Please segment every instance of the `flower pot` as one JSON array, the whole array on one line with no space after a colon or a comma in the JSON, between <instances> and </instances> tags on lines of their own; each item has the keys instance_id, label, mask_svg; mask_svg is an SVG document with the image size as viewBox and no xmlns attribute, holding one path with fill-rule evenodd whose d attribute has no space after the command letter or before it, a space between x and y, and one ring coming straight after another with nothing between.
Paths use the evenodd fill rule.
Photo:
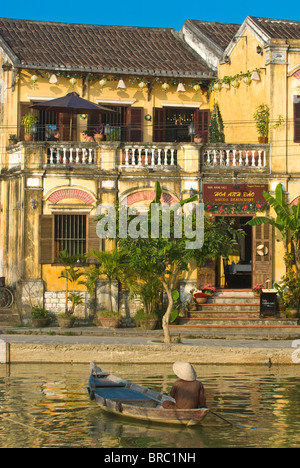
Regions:
<instances>
[{"instance_id":1,"label":"flower pot","mask_svg":"<svg viewBox=\"0 0 300 468\"><path fill-rule=\"evenodd\" d=\"M74 317L70 317L66 316L67 317L57 317L57 318L59 325L60 328L72 328L74 324L75 320L75 318Z\"/></svg>"},{"instance_id":2,"label":"flower pot","mask_svg":"<svg viewBox=\"0 0 300 468\"><path fill-rule=\"evenodd\" d=\"M138 322L139 327L143 330L155 330L158 324L158 320L155 318L145 318L143 319L139 319Z\"/></svg>"},{"instance_id":3,"label":"flower pot","mask_svg":"<svg viewBox=\"0 0 300 468\"><path fill-rule=\"evenodd\" d=\"M258 136L258 141L260 144L264 144L268 143L268 137L264 136L260 136L259 138Z\"/></svg>"},{"instance_id":4,"label":"flower pot","mask_svg":"<svg viewBox=\"0 0 300 468\"><path fill-rule=\"evenodd\" d=\"M32 326L36 328L40 328L47 327L49 324L49 318L35 318L37 319L32 319Z\"/></svg>"},{"instance_id":5,"label":"flower pot","mask_svg":"<svg viewBox=\"0 0 300 468\"><path fill-rule=\"evenodd\" d=\"M287 318L297 318L298 316L298 310L293 308L286 308L285 313Z\"/></svg>"},{"instance_id":6,"label":"flower pot","mask_svg":"<svg viewBox=\"0 0 300 468\"><path fill-rule=\"evenodd\" d=\"M195 300L197 303L198 304L205 304L207 301L208 297L198 297L200 298L195 298Z\"/></svg>"},{"instance_id":7,"label":"flower pot","mask_svg":"<svg viewBox=\"0 0 300 468\"><path fill-rule=\"evenodd\" d=\"M108 317L103 317L99 316L98 319L100 323L103 328L120 328L121 324L121 320L120 318Z\"/></svg>"},{"instance_id":8,"label":"flower pot","mask_svg":"<svg viewBox=\"0 0 300 468\"><path fill-rule=\"evenodd\" d=\"M25 132L24 136L24 140L27 142L31 141L32 139L32 135L30 134L26 134Z\"/></svg>"},{"instance_id":9,"label":"flower pot","mask_svg":"<svg viewBox=\"0 0 300 468\"><path fill-rule=\"evenodd\" d=\"M202 138L198 137L194 137L194 143L202 143Z\"/></svg>"},{"instance_id":10,"label":"flower pot","mask_svg":"<svg viewBox=\"0 0 300 468\"><path fill-rule=\"evenodd\" d=\"M96 142L99 142L103 140L104 136L103 134L94 134L94 138Z\"/></svg>"}]
</instances>

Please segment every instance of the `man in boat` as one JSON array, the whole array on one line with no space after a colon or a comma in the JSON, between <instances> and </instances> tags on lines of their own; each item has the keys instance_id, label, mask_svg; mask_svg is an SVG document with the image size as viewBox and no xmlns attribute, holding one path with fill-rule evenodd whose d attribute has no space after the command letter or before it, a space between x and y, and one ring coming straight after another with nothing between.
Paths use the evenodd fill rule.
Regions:
<instances>
[{"instance_id":1,"label":"man in boat","mask_svg":"<svg viewBox=\"0 0 300 468\"><path fill-rule=\"evenodd\" d=\"M175 399L175 402L166 400L162 403L163 409L183 409L206 408L206 400L205 391L202 383L197 380L197 375L191 363L176 361L173 366L173 370L175 374L179 379L174 384L170 392L170 396Z\"/></svg>"}]
</instances>

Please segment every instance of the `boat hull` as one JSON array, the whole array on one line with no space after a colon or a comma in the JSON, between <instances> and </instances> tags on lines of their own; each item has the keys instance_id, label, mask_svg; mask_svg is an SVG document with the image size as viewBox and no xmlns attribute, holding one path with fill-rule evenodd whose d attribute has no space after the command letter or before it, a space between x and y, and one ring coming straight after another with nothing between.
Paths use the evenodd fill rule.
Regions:
<instances>
[{"instance_id":1,"label":"boat hull","mask_svg":"<svg viewBox=\"0 0 300 468\"><path fill-rule=\"evenodd\" d=\"M166 409L162 408L162 401L167 400L175 401L171 397L154 391L109 374L104 376L98 375L92 373L90 377L88 389L91 399L96 401L102 410L115 415L147 422L151 422L176 425L193 426L199 425L203 420L209 411L209 408L187 409Z\"/></svg>"}]
</instances>

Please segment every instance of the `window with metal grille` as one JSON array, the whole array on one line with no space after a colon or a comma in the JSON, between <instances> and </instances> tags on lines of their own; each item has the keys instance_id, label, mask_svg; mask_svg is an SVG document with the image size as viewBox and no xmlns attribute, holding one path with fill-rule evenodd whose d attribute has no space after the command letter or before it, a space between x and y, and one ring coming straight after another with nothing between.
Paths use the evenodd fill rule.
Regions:
<instances>
[{"instance_id":1,"label":"window with metal grille","mask_svg":"<svg viewBox=\"0 0 300 468\"><path fill-rule=\"evenodd\" d=\"M55 217L54 233L55 257L57 256L60 251L65 250L71 255L82 255L86 253L87 237L86 226L87 224L86 219L86 215L74 214L70 215L60 214L56 214Z\"/></svg>"}]
</instances>

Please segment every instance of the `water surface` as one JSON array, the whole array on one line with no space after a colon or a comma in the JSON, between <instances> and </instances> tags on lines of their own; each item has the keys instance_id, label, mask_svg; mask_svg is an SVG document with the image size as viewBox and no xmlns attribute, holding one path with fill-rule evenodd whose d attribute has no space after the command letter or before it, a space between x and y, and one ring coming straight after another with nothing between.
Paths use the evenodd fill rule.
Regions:
<instances>
[{"instance_id":1,"label":"water surface","mask_svg":"<svg viewBox=\"0 0 300 468\"><path fill-rule=\"evenodd\" d=\"M208 415L201 427L188 429L183 427L165 426L122 419L102 412L95 402L89 399L87 388L89 373L89 365L77 364L15 364L11 365L0 365L0 448L76 447L89 448L170 448L257 447L298 447L300 438L300 367L296 365L292 366L276 366L269 368L265 366L194 366L206 389L208 407L234 424L250 426L245 428L231 426L213 415ZM107 370L124 378L160 391L168 392L175 379L170 365L114 365L103 366Z\"/></svg>"}]
</instances>

